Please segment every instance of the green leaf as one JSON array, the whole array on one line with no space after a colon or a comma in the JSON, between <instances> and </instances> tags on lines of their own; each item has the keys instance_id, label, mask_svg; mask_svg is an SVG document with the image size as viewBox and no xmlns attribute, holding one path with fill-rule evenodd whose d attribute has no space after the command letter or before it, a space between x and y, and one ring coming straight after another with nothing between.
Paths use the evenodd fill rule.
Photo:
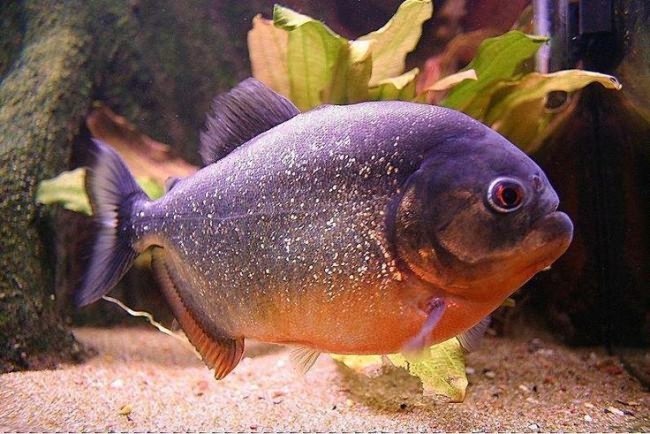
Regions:
<instances>
[{"instance_id":1,"label":"green leaf","mask_svg":"<svg viewBox=\"0 0 650 434\"><path fill-rule=\"evenodd\" d=\"M422 24L432 16L433 8L431 0L407 0L402 3L394 16L381 28L359 38L358 41L373 41L372 48L372 73L369 86L377 86L383 80L400 75L404 71L406 55L414 49L421 35L422 29Z\"/></svg>"},{"instance_id":2,"label":"green leaf","mask_svg":"<svg viewBox=\"0 0 650 434\"><path fill-rule=\"evenodd\" d=\"M92 215L92 209L85 190L85 169L79 168L72 171L64 172L54 178L48 180L44 180L39 184L36 195L36 201L45 205L60 204L66 209L88 215Z\"/></svg>"},{"instance_id":3,"label":"green leaf","mask_svg":"<svg viewBox=\"0 0 650 434\"><path fill-rule=\"evenodd\" d=\"M459 342L455 337L446 341L426 349L423 354L415 359L398 354L387 355L391 362L398 367L406 369L410 374L419 378L422 383L425 395L440 395L448 397L452 402L463 402L468 382L465 371L464 354ZM359 373L366 373L381 366L382 362L381 356L330 355L337 361Z\"/></svg>"},{"instance_id":4,"label":"green leaf","mask_svg":"<svg viewBox=\"0 0 650 434\"><path fill-rule=\"evenodd\" d=\"M616 78L608 75L582 70L566 70L548 74L531 73L514 82L506 82L495 87L492 100L484 118L485 122L504 135L528 153L534 152L544 139L550 132L547 128L558 114L545 109L546 97L551 92L557 91L570 93L579 90L592 83L598 83L606 88L618 90L622 87Z\"/></svg>"},{"instance_id":5,"label":"green leaf","mask_svg":"<svg viewBox=\"0 0 650 434\"><path fill-rule=\"evenodd\" d=\"M497 102L493 104L485 119L489 123L495 122L504 117L518 105L535 100L542 101L552 91L574 92L592 83L599 83L606 88L619 90L622 86L614 76L582 70L564 70L549 74L530 73L517 82L510 85L507 94Z\"/></svg>"},{"instance_id":6,"label":"green leaf","mask_svg":"<svg viewBox=\"0 0 650 434\"><path fill-rule=\"evenodd\" d=\"M149 198L153 200L157 199L163 196L165 192L164 187L152 178L146 177L140 177L135 180Z\"/></svg>"},{"instance_id":7,"label":"green leaf","mask_svg":"<svg viewBox=\"0 0 650 434\"><path fill-rule=\"evenodd\" d=\"M322 23L318 21L289 9L276 5L274 9L274 25L289 31L287 57L290 88L290 98L298 108L304 111L322 105L324 95L330 93L329 88L333 80L339 62L347 57L348 41L335 33Z\"/></svg>"},{"instance_id":8,"label":"green leaf","mask_svg":"<svg viewBox=\"0 0 650 434\"><path fill-rule=\"evenodd\" d=\"M405 368L413 375L421 379L425 395L444 395L454 402L460 402L464 400L468 382L465 371L464 353L458 339L453 338L428 348L426 355L421 356L414 360L409 359L402 355L389 355L389 359L397 366Z\"/></svg>"},{"instance_id":9,"label":"green leaf","mask_svg":"<svg viewBox=\"0 0 650 434\"><path fill-rule=\"evenodd\" d=\"M285 7L275 4L273 11L273 23L278 27L288 31L294 30L304 24L315 21L314 19L306 15L297 12ZM330 29L331 34L333 33Z\"/></svg>"},{"instance_id":10,"label":"green leaf","mask_svg":"<svg viewBox=\"0 0 650 434\"><path fill-rule=\"evenodd\" d=\"M275 27L271 20L267 20L258 15L253 20L253 27L248 34L248 45L252 71L253 76L277 92L288 98L290 97L290 93L289 72L287 62L288 38L288 34L285 30Z\"/></svg>"},{"instance_id":11,"label":"green leaf","mask_svg":"<svg viewBox=\"0 0 650 434\"><path fill-rule=\"evenodd\" d=\"M332 81L329 85L322 93L321 100L326 103L343 104L359 102L368 100L368 84L370 77L372 66L372 61L370 53L370 43L363 41L354 41L349 43L342 51L333 73Z\"/></svg>"},{"instance_id":12,"label":"green leaf","mask_svg":"<svg viewBox=\"0 0 650 434\"><path fill-rule=\"evenodd\" d=\"M370 100L397 100L410 101L415 98L417 76L419 71L417 67L399 76L381 81L375 86L370 88L368 96Z\"/></svg>"},{"instance_id":13,"label":"green leaf","mask_svg":"<svg viewBox=\"0 0 650 434\"><path fill-rule=\"evenodd\" d=\"M330 355L334 360L343 364L349 368L357 372L361 373L368 369L371 369L379 367L382 365L382 360L381 356L377 355L352 355L330 354Z\"/></svg>"},{"instance_id":14,"label":"green leaf","mask_svg":"<svg viewBox=\"0 0 650 434\"><path fill-rule=\"evenodd\" d=\"M90 216L92 215L92 209L85 188L85 182L86 168L78 168L74 170L63 172L56 177L48 180L44 180L39 184L36 195L36 202L47 205L60 204L63 208ZM136 179L138 184L149 197L151 199L156 199L164 195L164 187L151 178L144 177Z\"/></svg>"},{"instance_id":15,"label":"green leaf","mask_svg":"<svg viewBox=\"0 0 650 434\"><path fill-rule=\"evenodd\" d=\"M478 80L475 69L469 69L453 74L447 76L437 81L430 86L423 90L426 92L429 91L443 91L448 90L467 80Z\"/></svg>"},{"instance_id":16,"label":"green leaf","mask_svg":"<svg viewBox=\"0 0 650 434\"><path fill-rule=\"evenodd\" d=\"M443 106L460 110L477 119L482 119L485 114L486 107L493 93L495 84L504 80L515 80L522 76L525 71L522 68L523 63L534 55L541 45L546 42L549 38L530 35L517 31L512 31L498 37L486 39L479 47L476 56L465 69L474 69L479 80L471 80L463 81L452 89L447 97L441 102Z\"/></svg>"}]
</instances>

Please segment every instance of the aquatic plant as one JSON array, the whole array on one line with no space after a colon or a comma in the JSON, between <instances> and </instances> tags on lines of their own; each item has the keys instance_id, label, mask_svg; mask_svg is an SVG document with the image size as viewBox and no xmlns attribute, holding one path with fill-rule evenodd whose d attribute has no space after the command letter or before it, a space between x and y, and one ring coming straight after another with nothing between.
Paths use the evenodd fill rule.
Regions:
<instances>
[{"instance_id":1,"label":"aquatic plant","mask_svg":"<svg viewBox=\"0 0 650 434\"><path fill-rule=\"evenodd\" d=\"M579 90L591 83L599 83L609 89L621 89L620 83L612 76L578 69L542 74L534 72L532 58L548 38L542 36L528 35L516 30L482 41L472 62L461 71L448 75L428 86L418 89L419 68L404 71L406 57L415 47L421 35L422 24L432 16L431 0L405 0L393 18L380 29L353 40L347 40L330 29L324 23L281 6L275 6L272 21L257 15L248 36L249 50L253 75L279 93L290 99L302 110L308 110L325 103L342 104L371 100L435 101L431 94L449 91L440 101L440 105L462 111L492 127L527 152L533 152L551 132L549 126L560 113L546 108L547 95L556 92L570 93Z\"/></svg>"},{"instance_id":2,"label":"aquatic plant","mask_svg":"<svg viewBox=\"0 0 650 434\"><path fill-rule=\"evenodd\" d=\"M323 104L345 104L371 100L400 100L426 102L436 101L443 106L460 110L492 127L528 152L535 150L549 133L552 122L559 114L546 109L547 97L552 92L572 93L591 83L599 83L607 88L620 89L618 81L613 76L580 70L570 70L547 74L534 73L531 60L537 51L548 39L515 30L494 38L487 39L479 46L475 58L462 70L446 76L427 86L418 88L419 68L405 71L406 57L415 47L421 36L422 24L432 16L433 8L430 0L405 0L393 18L381 28L354 40L349 40L337 34L320 21L280 6L275 6L272 21L256 16L248 40L253 75L279 93L289 98L304 112ZM467 385L463 350L455 338L429 348L426 355L414 359L400 355L389 355L388 359L396 366L403 367L422 380L425 393L443 395L454 401L463 401ZM41 183L36 199L43 203L61 203L66 209L91 214L83 184L83 169ZM335 359L352 369L362 371L382 363L381 356L347 356L333 355Z\"/></svg>"}]
</instances>

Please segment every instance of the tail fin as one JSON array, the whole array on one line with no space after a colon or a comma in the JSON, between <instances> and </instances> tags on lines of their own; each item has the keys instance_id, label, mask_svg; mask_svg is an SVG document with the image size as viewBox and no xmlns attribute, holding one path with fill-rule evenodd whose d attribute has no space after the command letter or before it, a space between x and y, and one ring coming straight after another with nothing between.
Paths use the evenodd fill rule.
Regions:
<instances>
[{"instance_id":1,"label":"tail fin","mask_svg":"<svg viewBox=\"0 0 650 434\"><path fill-rule=\"evenodd\" d=\"M90 148L95 160L86 175L86 189L89 195L95 222L95 234L89 250L91 254L88 267L75 294L75 301L78 306L84 306L97 300L112 289L131 266L138 253L132 248L136 232L132 226L132 217L136 208L149 199L137 184L125 164L115 151L101 141L93 140Z\"/></svg>"}]
</instances>

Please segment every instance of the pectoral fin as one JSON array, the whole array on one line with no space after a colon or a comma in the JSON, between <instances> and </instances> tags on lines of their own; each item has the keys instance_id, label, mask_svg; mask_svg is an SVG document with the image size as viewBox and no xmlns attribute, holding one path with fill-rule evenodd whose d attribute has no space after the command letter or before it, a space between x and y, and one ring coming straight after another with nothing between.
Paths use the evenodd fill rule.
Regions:
<instances>
[{"instance_id":1,"label":"pectoral fin","mask_svg":"<svg viewBox=\"0 0 650 434\"><path fill-rule=\"evenodd\" d=\"M443 298L438 297L430 301L428 308L428 316L419 333L406 344L402 350L402 352L406 354L410 353L412 354L421 352L426 346L427 337L430 335L440 320L446 308L446 304Z\"/></svg>"},{"instance_id":2,"label":"pectoral fin","mask_svg":"<svg viewBox=\"0 0 650 434\"><path fill-rule=\"evenodd\" d=\"M189 340L199 353L209 369L214 369L215 379L223 379L239 362L244 352L244 339L220 335L206 330L182 301L180 288L182 287L184 280L178 278L173 268L166 263L164 249L154 247L152 255L152 267L160 283L166 298L175 317Z\"/></svg>"}]
</instances>

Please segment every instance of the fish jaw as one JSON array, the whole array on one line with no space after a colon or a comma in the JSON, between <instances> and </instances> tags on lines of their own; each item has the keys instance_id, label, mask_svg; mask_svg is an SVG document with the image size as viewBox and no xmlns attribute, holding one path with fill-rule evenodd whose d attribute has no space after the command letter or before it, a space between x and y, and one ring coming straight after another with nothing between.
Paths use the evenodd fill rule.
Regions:
<instances>
[{"instance_id":1,"label":"fish jaw","mask_svg":"<svg viewBox=\"0 0 650 434\"><path fill-rule=\"evenodd\" d=\"M556 211L546 215L533 224L532 229L522 243L522 247L518 250L519 254L513 257L509 266L512 275L503 282L506 294L501 295L505 298L524 284L539 272L549 268L568 248L573 238L573 225L568 216L564 213Z\"/></svg>"},{"instance_id":2,"label":"fish jaw","mask_svg":"<svg viewBox=\"0 0 650 434\"><path fill-rule=\"evenodd\" d=\"M505 299L522 286L537 273L550 267L568 248L572 240L573 226L568 216L561 212L552 212L539 219L532 227L531 231L522 243L522 248L508 258L504 258L493 266L501 269L499 273L493 272L469 284L456 287L446 288L447 294L445 298L446 308L444 313L426 341L427 346L436 344L465 332L499 307Z\"/></svg>"}]
</instances>

